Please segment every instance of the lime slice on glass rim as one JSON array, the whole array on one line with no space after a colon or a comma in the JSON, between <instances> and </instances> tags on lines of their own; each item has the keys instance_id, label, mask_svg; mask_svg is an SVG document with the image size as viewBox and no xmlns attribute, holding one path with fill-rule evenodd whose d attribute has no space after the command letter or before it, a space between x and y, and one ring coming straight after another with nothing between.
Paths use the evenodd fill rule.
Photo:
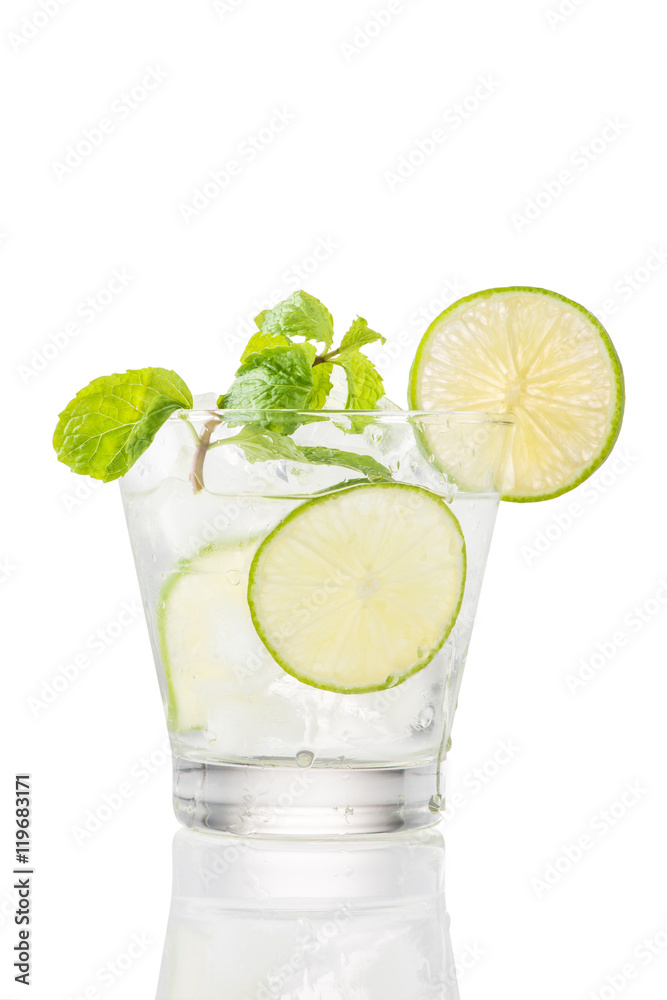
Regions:
<instances>
[{"instance_id":1,"label":"lime slice on glass rim","mask_svg":"<svg viewBox=\"0 0 667 1000\"><path fill-rule=\"evenodd\" d=\"M247 606L246 597L250 565L259 543L259 537L217 545L209 544L193 557L182 562L178 570L167 578L159 595L157 607L157 626L159 646L167 683L169 720L171 728L181 733L205 727L209 709L221 695L221 686L230 686L224 697L230 696L239 679L231 652L255 636Z\"/></svg>"},{"instance_id":2,"label":"lime slice on glass rim","mask_svg":"<svg viewBox=\"0 0 667 1000\"><path fill-rule=\"evenodd\" d=\"M303 683L328 691L349 694L377 691L394 686L426 666L443 644L454 626L462 602L466 571L465 544L459 522L442 498L420 487L387 483L358 486L303 503L279 523L258 548L250 569L248 599L252 620L263 643L283 669Z\"/></svg>"},{"instance_id":3,"label":"lime slice on glass rim","mask_svg":"<svg viewBox=\"0 0 667 1000\"><path fill-rule=\"evenodd\" d=\"M514 427L508 451L502 460L503 499L516 502L540 501L562 495L589 477L608 456L619 434L624 404L624 385L621 364L609 336L598 320L584 307L556 293L539 288L509 287L482 291L456 301L433 322L420 342L410 376L409 398L411 409L486 412L514 416ZM444 472L451 468L453 478L468 489L484 482L494 458L490 442L463 454L453 432L442 423L429 429L427 421L420 432L425 446Z\"/></svg>"}]
</instances>

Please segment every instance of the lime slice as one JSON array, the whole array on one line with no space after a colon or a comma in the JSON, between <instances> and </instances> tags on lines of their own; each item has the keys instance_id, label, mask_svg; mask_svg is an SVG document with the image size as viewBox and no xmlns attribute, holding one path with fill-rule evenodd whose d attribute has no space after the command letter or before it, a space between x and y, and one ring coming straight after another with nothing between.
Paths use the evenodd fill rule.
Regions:
<instances>
[{"instance_id":1,"label":"lime slice","mask_svg":"<svg viewBox=\"0 0 667 1000\"><path fill-rule=\"evenodd\" d=\"M583 307L553 292L537 288L512 287L482 291L455 302L431 324L419 346L410 377L410 404L412 408L513 414L515 424L503 471L503 499L514 501L545 500L567 492L587 478L606 459L619 433L624 403L623 377L620 362L608 335L597 319ZM443 427L425 430L426 443L444 470L456 465L451 474L469 489L488 480L489 465L494 460L490 447L469 448L467 458L457 446L454 430Z\"/></svg>"},{"instance_id":2,"label":"lime slice","mask_svg":"<svg viewBox=\"0 0 667 1000\"><path fill-rule=\"evenodd\" d=\"M239 664L243 664L243 649L251 649L255 635L246 600L250 566L260 539L256 538L217 546L208 545L167 579L159 596L157 616L159 644L167 682L169 700L168 713L171 728L181 733L205 727L210 709L225 693L225 687L237 687L240 679Z\"/></svg>"},{"instance_id":3,"label":"lime slice","mask_svg":"<svg viewBox=\"0 0 667 1000\"><path fill-rule=\"evenodd\" d=\"M427 665L447 638L457 618L463 595L466 566L464 537L456 517L440 497L421 488L399 484L362 485L304 503L285 518L261 544L252 562L248 595L251 615L259 636L276 661L300 681L325 690L346 693L376 691L396 685Z\"/></svg>"}]
</instances>

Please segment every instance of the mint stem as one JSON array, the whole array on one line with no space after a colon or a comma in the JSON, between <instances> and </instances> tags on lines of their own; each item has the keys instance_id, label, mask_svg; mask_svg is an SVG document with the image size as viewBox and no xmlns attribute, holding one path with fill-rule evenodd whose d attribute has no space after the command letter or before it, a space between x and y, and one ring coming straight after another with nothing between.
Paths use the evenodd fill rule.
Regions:
<instances>
[{"instance_id":1,"label":"mint stem","mask_svg":"<svg viewBox=\"0 0 667 1000\"><path fill-rule=\"evenodd\" d=\"M316 366L316 365L328 362L332 358L339 354L341 349L338 348L323 355L317 356L314 361L312 367Z\"/></svg>"},{"instance_id":2,"label":"mint stem","mask_svg":"<svg viewBox=\"0 0 667 1000\"><path fill-rule=\"evenodd\" d=\"M195 495L204 488L203 477L203 472L204 460L210 444L210 438L216 426L222 421L215 414L212 419L206 422L203 427L199 439L199 444L195 452L193 467L190 476L190 480L192 484Z\"/></svg>"}]
</instances>

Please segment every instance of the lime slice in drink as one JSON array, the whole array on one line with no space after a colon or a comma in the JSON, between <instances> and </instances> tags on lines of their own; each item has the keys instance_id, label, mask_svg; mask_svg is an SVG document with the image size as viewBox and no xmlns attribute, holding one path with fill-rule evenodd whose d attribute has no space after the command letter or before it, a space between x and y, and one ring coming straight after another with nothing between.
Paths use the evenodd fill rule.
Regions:
<instances>
[{"instance_id":1,"label":"lime slice in drink","mask_svg":"<svg viewBox=\"0 0 667 1000\"><path fill-rule=\"evenodd\" d=\"M447 638L457 618L463 595L466 567L465 545L459 522L445 502L435 494L418 487L387 483L358 486L304 503L284 519L262 542L252 562L248 592L250 610L257 632L272 656L289 674L314 687L347 694L381 690L396 685L427 665Z\"/></svg>"},{"instance_id":2,"label":"lime slice in drink","mask_svg":"<svg viewBox=\"0 0 667 1000\"><path fill-rule=\"evenodd\" d=\"M478 292L454 303L431 324L420 344L410 375L410 404L412 408L513 414L515 425L503 472L503 499L518 502L544 500L563 494L585 480L606 459L619 433L624 403L623 375L618 356L604 328L592 314L578 304L555 293L537 288L509 287ZM489 450L482 445L463 457L451 432L444 426L423 432L426 445L442 468L469 489L484 481L491 458Z\"/></svg>"},{"instance_id":3,"label":"lime slice in drink","mask_svg":"<svg viewBox=\"0 0 667 1000\"><path fill-rule=\"evenodd\" d=\"M169 701L168 714L171 728L181 733L205 727L210 708L223 696L232 696L242 679L243 649L252 650L256 639L246 600L249 571L259 540L255 538L217 546L209 545L191 559L182 563L180 569L167 579L159 596L157 614L159 644L167 681Z\"/></svg>"}]
</instances>

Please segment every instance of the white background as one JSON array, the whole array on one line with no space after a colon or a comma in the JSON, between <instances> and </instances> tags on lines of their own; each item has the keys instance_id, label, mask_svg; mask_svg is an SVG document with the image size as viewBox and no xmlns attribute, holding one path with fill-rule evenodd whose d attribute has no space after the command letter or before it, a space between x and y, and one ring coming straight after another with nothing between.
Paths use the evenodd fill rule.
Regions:
<instances>
[{"instance_id":1,"label":"white background","mask_svg":"<svg viewBox=\"0 0 667 1000\"><path fill-rule=\"evenodd\" d=\"M144 1000L154 994L170 895L172 817L161 711L145 627L138 616L98 655L89 637L117 620L123 601L134 607L138 592L116 486L90 488L56 461L50 441L57 414L78 389L98 375L149 365L175 368L195 392L225 390L240 352L239 326L268 302L302 285L328 303L341 326L359 312L394 345L379 356L390 396L404 406L408 366L428 319L460 294L489 286L531 284L553 288L602 314L624 364L629 401L615 455L587 486L547 504L502 505L454 732L448 780L453 813L446 823L448 896L455 953L483 952L459 982L464 1000L512 997L658 997L667 983L667 918L665 654L665 296L667 221L665 215L664 16L655 0L517 0L456 3L404 0L380 29L371 19L388 1L152 0L45 1L48 18L34 0L4 0L0 17L2 112L0 259L4 397L1 584L3 666L0 873L0 998L11 1000L28 992L12 982L11 816L14 773L28 769L34 777L34 1000L69 1000L96 983L97 970L123 952L135 932L153 942L122 979L99 993L107 1000ZM133 794L101 829L79 845L75 828L125 782ZM232 159L241 169L196 215L182 207ZM29 705L82 652L90 662L46 709ZM593 845L546 889L538 880L585 834ZM246 143L273 119L276 109L291 121L251 161ZM89 156L64 158L103 118L112 124ZM607 833L600 812L619 802L629 781L641 789ZM572 693L565 681L598 651L593 678ZM123 100L151 71L152 90L130 110ZM501 768L490 763L503 740L519 748ZM126 276L111 304L104 293L115 269ZM626 984L604 985L630 962L637 975ZM646 938L659 942L649 962L636 950ZM479 791L470 772L478 766L491 776ZM93 295L99 313L80 305ZM302 282L294 267L313 271Z\"/></svg>"}]
</instances>

